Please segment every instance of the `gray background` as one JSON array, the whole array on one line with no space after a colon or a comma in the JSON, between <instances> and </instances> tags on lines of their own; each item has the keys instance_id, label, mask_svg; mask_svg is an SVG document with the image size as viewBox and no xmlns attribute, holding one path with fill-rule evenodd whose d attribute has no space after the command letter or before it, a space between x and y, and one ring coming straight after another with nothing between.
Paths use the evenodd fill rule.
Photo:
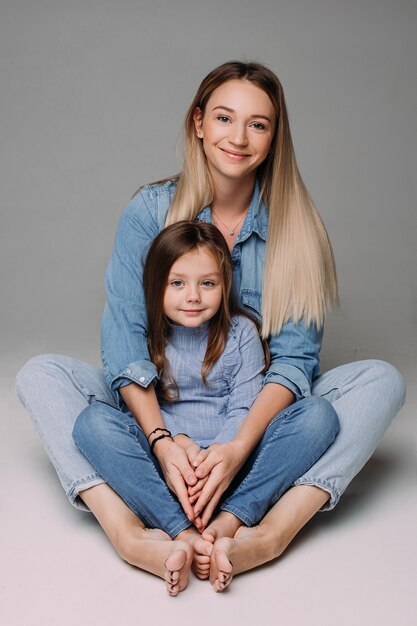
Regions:
<instances>
[{"instance_id":1,"label":"gray background","mask_svg":"<svg viewBox=\"0 0 417 626\"><path fill-rule=\"evenodd\" d=\"M7 540L7 576L1 588L10 602L6 624L22 624L21 611L31 606L32 624L73 624L77 610L87 611L84 624L142 623L129 603L131 592L152 602L153 620L167 610L175 623L206 623L235 615L242 624L253 623L264 607L266 624L283 617L283 624L327 623L411 624L411 589L405 571L415 565L415 548L411 555L411 515L415 521L416 507L404 510L405 503L415 499L414 439L416 326L417 160L417 1L407 0L222 0L135 0L0 0L1 170L1 322L0 355L3 419L3 465L8 503L2 534ZM386 437L378 454L347 494L338 511L310 524L309 541L300 540L281 562L239 578L229 595L215 597L206 585L197 582L176 601L164 597L161 582L124 565L112 553L94 521L67 506L24 412L13 399L14 372L33 354L58 351L98 363L99 324L104 300L103 275L122 208L139 185L179 171L174 149L185 111L202 77L216 65L233 58L264 61L279 75L285 89L299 167L333 242L340 284L341 312L329 315L323 351L323 369L346 361L376 357L392 361L409 381L409 404ZM322 592L327 587L328 623L323 616ZM201 598L214 608L198 618ZM254 589L261 604L256 611L251 599ZM277 606L273 602L277 586L283 591ZM28 506L34 534L27 532ZM81 602L82 590L89 589L88 600ZM339 619L332 621L329 614L338 609ZM301 581L305 602L298 599Z\"/></svg>"}]
</instances>

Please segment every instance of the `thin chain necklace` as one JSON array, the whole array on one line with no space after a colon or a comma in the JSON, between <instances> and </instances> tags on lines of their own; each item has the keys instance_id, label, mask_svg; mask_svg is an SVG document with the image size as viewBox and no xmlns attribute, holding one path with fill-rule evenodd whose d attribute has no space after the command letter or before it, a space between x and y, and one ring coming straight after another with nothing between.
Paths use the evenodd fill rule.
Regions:
<instances>
[{"instance_id":1,"label":"thin chain necklace","mask_svg":"<svg viewBox=\"0 0 417 626\"><path fill-rule=\"evenodd\" d=\"M244 219L246 217L247 211L247 209L244 214L236 225L232 228L228 226L223 222L215 211L214 209L211 209L212 214L216 217L219 222L225 227L228 232L229 236L234 236L235 232L235 231Z\"/></svg>"}]
</instances>

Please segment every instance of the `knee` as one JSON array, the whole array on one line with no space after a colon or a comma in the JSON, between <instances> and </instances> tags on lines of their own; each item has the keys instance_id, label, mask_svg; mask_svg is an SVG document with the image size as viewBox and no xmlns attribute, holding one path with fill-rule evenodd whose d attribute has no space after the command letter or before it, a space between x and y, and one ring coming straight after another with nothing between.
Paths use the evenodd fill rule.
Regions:
<instances>
[{"instance_id":1,"label":"knee","mask_svg":"<svg viewBox=\"0 0 417 626\"><path fill-rule=\"evenodd\" d=\"M392 398L397 404L397 411L401 408L405 402L406 396L406 385L405 380L401 373L394 366L387 362L380 360L373 360L373 366L374 372L380 381L382 386L384 386L389 392Z\"/></svg>"},{"instance_id":2,"label":"knee","mask_svg":"<svg viewBox=\"0 0 417 626\"><path fill-rule=\"evenodd\" d=\"M302 400L306 403L304 414L303 428L310 439L317 436L324 437L331 442L336 438L340 430L340 424L338 416L335 410L330 402L322 397L311 396Z\"/></svg>"},{"instance_id":3,"label":"knee","mask_svg":"<svg viewBox=\"0 0 417 626\"><path fill-rule=\"evenodd\" d=\"M56 364L57 355L49 354L45 354L31 358L20 370L16 375L15 386L18 397L24 405L24 400L30 393L32 389L38 392L46 387L47 381L53 374Z\"/></svg>"},{"instance_id":4,"label":"knee","mask_svg":"<svg viewBox=\"0 0 417 626\"><path fill-rule=\"evenodd\" d=\"M87 448L91 440L94 440L95 445L104 443L103 442L108 425L108 421L106 412L101 404L97 402L86 407L79 415L74 425L72 433L73 438L77 445L83 450Z\"/></svg>"}]
</instances>

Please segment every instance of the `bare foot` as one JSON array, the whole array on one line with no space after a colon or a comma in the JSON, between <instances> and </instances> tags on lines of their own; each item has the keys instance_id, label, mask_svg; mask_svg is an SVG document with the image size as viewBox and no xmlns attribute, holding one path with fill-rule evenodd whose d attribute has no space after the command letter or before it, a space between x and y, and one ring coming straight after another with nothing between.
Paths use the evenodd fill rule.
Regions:
<instances>
[{"instance_id":1,"label":"bare foot","mask_svg":"<svg viewBox=\"0 0 417 626\"><path fill-rule=\"evenodd\" d=\"M217 540L213 547L210 559L210 581L213 587L214 591L219 592L223 591L228 586L232 580L233 574L233 567L232 563L229 559L228 555L230 551L230 543L234 540L230 538L224 537Z\"/></svg>"},{"instance_id":2,"label":"bare foot","mask_svg":"<svg viewBox=\"0 0 417 626\"><path fill-rule=\"evenodd\" d=\"M233 576L261 565L275 558L281 554L285 546L280 547L280 542L276 541L273 534L266 524L249 528L243 525L239 527L233 538L225 537L216 540L212 552L210 562L210 580L215 591L221 591L229 585Z\"/></svg>"},{"instance_id":3,"label":"bare foot","mask_svg":"<svg viewBox=\"0 0 417 626\"><path fill-rule=\"evenodd\" d=\"M210 565L210 555L213 547L212 542L203 539L196 529L191 526L183 531L176 537L174 541L182 541L187 543L193 549L193 559L192 568L197 577L201 579L205 579L209 577Z\"/></svg>"},{"instance_id":4,"label":"bare foot","mask_svg":"<svg viewBox=\"0 0 417 626\"><path fill-rule=\"evenodd\" d=\"M214 544L216 540L225 537L234 537L237 531L244 524L241 520L231 513L226 511L221 511L202 533L202 538Z\"/></svg>"},{"instance_id":5,"label":"bare foot","mask_svg":"<svg viewBox=\"0 0 417 626\"><path fill-rule=\"evenodd\" d=\"M131 535L128 550L121 554L122 558L131 564L146 570L164 579L166 583L168 593L173 597L185 589L188 583L190 570L193 557L193 551L190 545L183 541L173 541L164 531L157 529L141 529L136 538Z\"/></svg>"},{"instance_id":6,"label":"bare foot","mask_svg":"<svg viewBox=\"0 0 417 626\"><path fill-rule=\"evenodd\" d=\"M168 593L172 596L176 596L181 591L186 588L188 584L190 568L192 560L192 550L187 543L184 550L181 546L178 546L166 560L165 563L165 572L164 576Z\"/></svg>"}]
</instances>

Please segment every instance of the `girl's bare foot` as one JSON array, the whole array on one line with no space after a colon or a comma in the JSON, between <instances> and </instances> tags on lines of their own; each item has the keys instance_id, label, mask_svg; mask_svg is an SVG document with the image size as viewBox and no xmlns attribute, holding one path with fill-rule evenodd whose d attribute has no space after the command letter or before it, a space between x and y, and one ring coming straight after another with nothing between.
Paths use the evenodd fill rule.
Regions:
<instances>
[{"instance_id":1,"label":"girl's bare foot","mask_svg":"<svg viewBox=\"0 0 417 626\"><path fill-rule=\"evenodd\" d=\"M192 568L197 577L201 579L205 579L208 578L210 569L210 555L213 547L212 542L203 539L196 529L191 526L183 531L175 538L174 542L179 541L185 542L193 549L193 559Z\"/></svg>"},{"instance_id":2,"label":"girl's bare foot","mask_svg":"<svg viewBox=\"0 0 417 626\"><path fill-rule=\"evenodd\" d=\"M193 568L197 576L201 579L205 579L209 578L210 572L210 556L213 545L217 540L223 537L233 537L242 523L239 519L229 512L221 511L219 514L202 533L200 542L194 546L195 554L194 562L196 563L197 569Z\"/></svg>"},{"instance_id":3,"label":"girl's bare foot","mask_svg":"<svg viewBox=\"0 0 417 626\"><path fill-rule=\"evenodd\" d=\"M217 516L207 527L202 533L202 538L214 544L216 540L225 537L234 537L237 531L243 524L241 520L231 513L226 511L221 511Z\"/></svg>"}]
</instances>

